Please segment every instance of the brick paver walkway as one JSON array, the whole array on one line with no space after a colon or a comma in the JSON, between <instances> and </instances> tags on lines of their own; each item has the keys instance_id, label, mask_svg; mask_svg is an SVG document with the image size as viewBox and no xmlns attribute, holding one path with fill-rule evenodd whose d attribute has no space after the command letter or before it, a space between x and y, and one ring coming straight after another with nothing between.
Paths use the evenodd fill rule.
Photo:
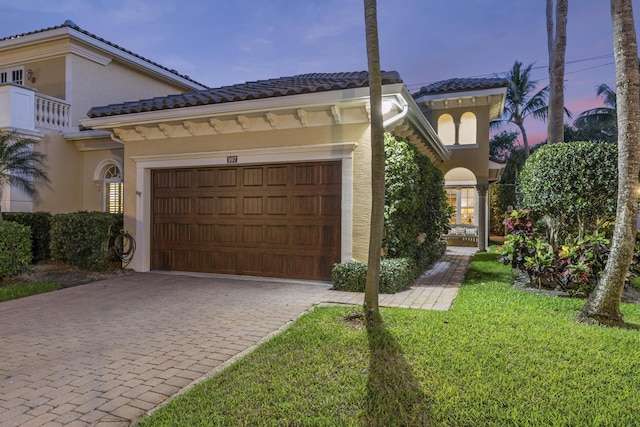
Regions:
<instances>
[{"instance_id":1,"label":"brick paver walkway","mask_svg":"<svg viewBox=\"0 0 640 427\"><path fill-rule=\"evenodd\" d=\"M363 304L363 294L330 291L328 284L286 283L270 280L241 280L233 278L183 276L148 273L139 273L54 292L6 302L0 304L0 426L126 426L185 387L246 353L318 303ZM380 295L380 305L445 310L452 305L474 249L450 248L445 256L409 290L393 295Z\"/></svg>"}]
</instances>

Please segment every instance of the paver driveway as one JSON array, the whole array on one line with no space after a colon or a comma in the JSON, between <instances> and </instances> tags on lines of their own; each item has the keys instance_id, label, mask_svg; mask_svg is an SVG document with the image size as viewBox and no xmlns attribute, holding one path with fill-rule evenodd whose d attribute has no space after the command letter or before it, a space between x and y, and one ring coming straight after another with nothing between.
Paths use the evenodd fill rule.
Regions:
<instances>
[{"instance_id":1,"label":"paver driveway","mask_svg":"<svg viewBox=\"0 0 640 427\"><path fill-rule=\"evenodd\" d=\"M85 426L90 425L125 426L185 387L277 331L319 302L362 303L362 294L330 291L328 285L225 278L198 277L148 273L137 273L118 278L7 302L0 303L0 426ZM390 305L447 310L455 297L472 252L461 254L448 251L448 255L427 275L413 289L391 296L381 296L381 306Z\"/></svg>"}]
</instances>

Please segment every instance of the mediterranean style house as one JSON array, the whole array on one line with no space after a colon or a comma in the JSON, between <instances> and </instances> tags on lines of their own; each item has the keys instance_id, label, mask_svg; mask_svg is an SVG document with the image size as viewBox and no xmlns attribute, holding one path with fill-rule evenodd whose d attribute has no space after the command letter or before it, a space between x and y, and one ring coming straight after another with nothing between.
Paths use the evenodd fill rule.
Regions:
<instances>
[{"instance_id":1,"label":"mediterranean style house","mask_svg":"<svg viewBox=\"0 0 640 427\"><path fill-rule=\"evenodd\" d=\"M0 128L40 141L37 149L47 154L51 187L39 189L39 198L32 200L10 188L3 191L2 210L65 212L92 210L123 212L125 229L136 239L137 248L129 267L138 271L163 270L328 280L333 263L367 259L370 203L370 118L368 76L366 72L310 74L210 88L102 39L67 21L64 25L0 39ZM455 208L449 240L453 244L473 244L484 251L488 238L488 187L499 180L503 166L489 158L489 121L501 117L508 83L503 79L453 79L430 85L411 95L397 72L383 72L384 129L410 141L444 172L450 205Z\"/></svg>"}]
</instances>

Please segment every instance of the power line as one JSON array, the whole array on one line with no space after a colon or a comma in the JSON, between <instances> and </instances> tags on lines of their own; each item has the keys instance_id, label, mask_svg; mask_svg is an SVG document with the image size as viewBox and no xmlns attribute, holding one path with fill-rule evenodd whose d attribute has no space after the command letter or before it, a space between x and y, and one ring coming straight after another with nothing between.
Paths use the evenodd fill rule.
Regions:
<instances>
[{"instance_id":1,"label":"power line","mask_svg":"<svg viewBox=\"0 0 640 427\"><path fill-rule=\"evenodd\" d=\"M567 65L591 61L613 58L613 54L604 54L595 56L568 61L565 62L565 66ZM503 71L501 72L491 73L469 76L469 78L474 78L491 77L503 75L507 75L508 71ZM611 65L615 62L610 62L608 63L569 72L566 72L565 75L572 74L593 69ZM407 88L413 88L417 89L435 82L434 80L430 82L424 83L406 84ZM533 70L543 69L547 69L549 65L541 65L530 68Z\"/></svg>"}]
</instances>

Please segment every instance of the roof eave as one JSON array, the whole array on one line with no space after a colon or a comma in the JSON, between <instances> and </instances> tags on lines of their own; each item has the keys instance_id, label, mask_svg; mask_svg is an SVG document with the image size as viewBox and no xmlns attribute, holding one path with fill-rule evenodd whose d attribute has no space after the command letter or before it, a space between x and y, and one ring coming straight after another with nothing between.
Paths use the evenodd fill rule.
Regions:
<instances>
[{"instance_id":1,"label":"roof eave","mask_svg":"<svg viewBox=\"0 0 640 427\"><path fill-rule=\"evenodd\" d=\"M332 91L274 97L195 106L172 108L146 112L109 115L109 116L80 119L83 127L95 129L108 129L120 126L133 126L185 119L185 120L225 115L258 113L266 111L317 107L325 105L335 105L363 103L369 99L369 87L354 88Z\"/></svg>"},{"instance_id":2,"label":"roof eave","mask_svg":"<svg viewBox=\"0 0 640 427\"><path fill-rule=\"evenodd\" d=\"M403 84L389 85L383 87L383 94L397 93L398 96L402 98L404 103L406 103L408 110L403 120L415 131L423 142L425 148L435 155L442 163L451 157L451 153L441 141L433 128L425 116L416 102Z\"/></svg>"},{"instance_id":3,"label":"roof eave","mask_svg":"<svg viewBox=\"0 0 640 427\"><path fill-rule=\"evenodd\" d=\"M68 26L63 26L39 32L17 36L0 41L0 51L5 50L13 49L19 46L28 46L38 44L47 41L53 41L68 38L73 41L88 45L101 52L117 58L126 64L161 79L183 87L188 90L199 90L208 89L207 86L196 82L158 66L149 61L131 54L125 51Z\"/></svg>"}]
</instances>

